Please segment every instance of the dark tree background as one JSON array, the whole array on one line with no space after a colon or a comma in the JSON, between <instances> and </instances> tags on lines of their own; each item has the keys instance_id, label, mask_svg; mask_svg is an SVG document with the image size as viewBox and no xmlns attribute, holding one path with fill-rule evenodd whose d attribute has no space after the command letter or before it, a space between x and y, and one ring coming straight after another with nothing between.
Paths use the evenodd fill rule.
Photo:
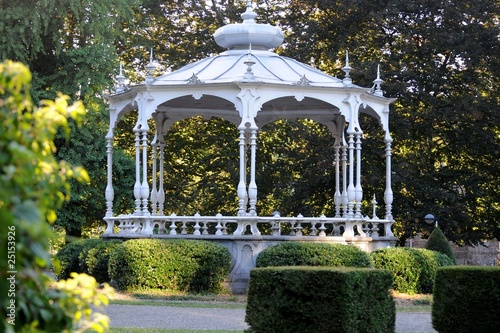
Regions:
<instances>
[{"instance_id":1,"label":"dark tree background","mask_svg":"<svg viewBox=\"0 0 500 333\"><path fill-rule=\"evenodd\" d=\"M500 168L497 162L500 153L499 26L500 10L498 1L484 0L468 1L460 0L317 0L253 1L261 21L281 26L286 35L285 43L275 51L314 66L330 74L342 77L345 53L349 49L354 84L370 87L376 76L377 64L381 66L385 96L399 98L391 108L390 127L394 141L393 162L395 232L402 240L419 232L430 233L422 218L427 213L434 214L447 238L461 244L478 242L486 238L500 237ZM89 109L104 110L98 104L106 88L112 87L111 75L116 74L117 56L124 65L126 76L133 82L142 82L151 47L155 50L156 75L222 51L213 41L212 34L223 24L240 21L247 1L224 0L204 1L137 1L117 0L85 7L73 0L53 1L49 9L40 9L40 16L35 15L28 2L1 2L2 14L0 21L0 57L24 61L34 70L37 93L40 97L59 90L84 100ZM259 211L266 215L276 209L284 214L331 213L333 209L333 173L332 137L319 124L306 120L274 122L262 128L259 135ZM237 145L234 126L224 121L192 118L175 125L168 135L171 160L167 160L166 177L170 209L182 208L184 214L225 212L230 213L235 199ZM367 118L362 124L366 136L363 143L363 169L365 198L369 201L374 193L383 193L384 161L378 124ZM133 117L127 117L120 125L118 143L127 151L127 132L133 123ZM205 137L200 135L199 127L209 134ZM91 28L83 24L91 20Z\"/></svg>"}]
</instances>

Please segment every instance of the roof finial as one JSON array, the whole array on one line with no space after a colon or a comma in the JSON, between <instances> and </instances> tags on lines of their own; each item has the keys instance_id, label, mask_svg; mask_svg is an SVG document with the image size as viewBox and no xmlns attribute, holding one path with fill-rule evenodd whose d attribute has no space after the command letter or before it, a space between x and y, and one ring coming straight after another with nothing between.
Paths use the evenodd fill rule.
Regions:
<instances>
[{"instance_id":1,"label":"roof finial","mask_svg":"<svg viewBox=\"0 0 500 333\"><path fill-rule=\"evenodd\" d=\"M342 69L345 73L345 78L343 79L343 83L346 85L351 85L352 83L352 79L350 78L350 74L349 74L352 69L349 65L349 54L347 49L346 51L345 65Z\"/></svg>"},{"instance_id":2,"label":"roof finial","mask_svg":"<svg viewBox=\"0 0 500 333\"><path fill-rule=\"evenodd\" d=\"M146 68L148 72L148 74L146 78L146 83L150 83L154 81L153 72L156 66L153 63L153 49L151 46L150 53L150 61L148 65L146 65Z\"/></svg>"},{"instance_id":3,"label":"roof finial","mask_svg":"<svg viewBox=\"0 0 500 333\"><path fill-rule=\"evenodd\" d=\"M247 65L246 73L244 75L244 80L254 80L254 75L251 68L256 62L253 60L251 50L252 50L252 46L250 42L249 47L249 49L247 54L247 58L244 63L246 65Z\"/></svg>"},{"instance_id":4,"label":"roof finial","mask_svg":"<svg viewBox=\"0 0 500 333\"><path fill-rule=\"evenodd\" d=\"M126 89L124 82L126 78L123 76L122 65L120 62L120 69L119 74L116 78L118 83L117 84L116 89L116 93L123 93Z\"/></svg>"},{"instance_id":5,"label":"roof finial","mask_svg":"<svg viewBox=\"0 0 500 333\"><path fill-rule=\"evenodd\" d=\"M379 96L383 96L383 92L381 88L381 84L384 82L380 77L380 63L377 68L377 78L373 81L375 90L374 91L374 95Z\"/></svg>"},{"instance_id":6,"label":"roof finial","mask_svg":"<svg viewBox=\"0 0 500 333\"><path fill-rule=\"evenodd\" d=\"M250 22L255 22L255 20L254 20L257 16L257 14L253 11L252 6L252 2L251 0L247 0L246 10L245 12L241 14L241 16L245 22L249 23Z\"/></svg>"}]
</instances>

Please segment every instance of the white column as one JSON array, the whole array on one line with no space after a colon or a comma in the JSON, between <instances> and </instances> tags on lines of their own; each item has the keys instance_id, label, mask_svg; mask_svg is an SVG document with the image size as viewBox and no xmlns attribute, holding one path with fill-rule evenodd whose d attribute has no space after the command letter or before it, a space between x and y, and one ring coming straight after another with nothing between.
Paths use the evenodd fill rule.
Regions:
<instances>
[{"instance_id":1,"label":"white column","mask_svg":"<svg viewBox=\"0 0 500 333\"><path fill-rule=\"evenodd\" d=\"M255 216L257 215L256 209L257 197L257 186L255 177L256 173L256 162L257 128L252 126L251 130L250 145L251 155L250 160L251 158L250 165L250 181L249 185L248 192L250 211L249 210L250 215Z\"/></svg>"},{"instance_id":2,"label":"white column","mask_svg":"<svg viewBox=\"0 0 500 333\"><path fill-rule=\"evenodd\" d=\"M112 159L113 151L113 133L111 129L106 137L107 145L107 185L105 190L106 206L107 207L106 212L106 217L109 217L113 216L113 209L114 191L113 187L112 178L113 173L112 171L113 157Z\"/></svg>"},{"instance_id":3,"label":"white column","mask_svg":"<svg viewBox=\"0 0 500 333\"><path fill-rule=\"evenodd\" d=\"M342 158L342 176L343 180L342 189L342 202L343 216L346 217L348 213L348 207L347 186L347 144L343 138L342 148L341 146Z\"/></svg>"},{"instance_id":4,"label":"white column","mask_svg":"<svg viewBox=\"0 0 500 333\"><path fill-rule=\"evenodd\" d=\"M386 206L386 210L385 219L391 220L393 219L392 212L393 194L391 176L392 178L391 163L391 150L392 138L387 130L384 141L386 146L385 148L386 164L386 187L384 195L384 199ZM387 230L386 233L387 236Z\"/></svg>"},{"instance_id":5,"label":"white column","mask_svg":"<svg viewBox=\"0 0 500 333\"><path fill-rule=\"evenodd\" d=\"M355 192L354 177L354 152L355 154L354 145L354 132L349 130L348 131L348 138L349 160L349 184L347 189L348 205L348 216L353 217L354 202L356 198Z\"/></svg>"},{"instance_id":6,"label":"white column","mask_svg":"<svg viewBox=\"0 0 500 333\"><path fill-rule=\"evenodd\" d=\"M160 149L160 153L159 168L160 168L159 175L159 186L157 198L158 198L158 214L160 215L164 215L165 192L164 189L164 150L165 144L162 138L159 145Z\"/></svg>"},{"instance_id":7,"label":"white column","mask_svg":"<svg viewBox=\"0 0 500 333\"><path fill-rule=\"evenodd\" d=\"M240 178L237 191L239 204L238 216L242 216L246 215L246 208L247 210L246 203L247 198L246 179L246 165L245 132L245 127L242 123L239 128L240 135L239 136L239 142L240 162L239 164Z\"/></svg>"},{"instance_id":8,"label":"white column","mask_svg":"<svg viewBox=\"0 0 500 333\"><path fill-rule=\"evenodd\" d=\"M362 131L358 131L355 136L356 136L356 175L355 198L356 204L355 215L358 219L362 217L361 210L361 204L363 197L363 192L361 182L361 140L363 133Z\"/></svg>"},{"instance_id":9,"label":"white column","mask_svg":"<svg viewBox=\"0 0 500 333\"><path fill-rule=\"evenodd\" d=\"M135 128L134 127L135 139L135 158L136 174L135 176L136 180L134 186L135 208L134 214L137 215L141 215L141 193L140 170L140 164L141 166L140 157L140 134L139 129Z\"/></svg>"},{"instance_id":10,"label":"white column","mask_svg":"<svg viewBox=\"0 0 500 333\"><path fill-rule=\"evenodd\" d=\"M158 203L157 180L157 155L158 151L157 136L156 136L151 145L152 149L152 187L150 196L151 198L151 211L152 215L157 215L158 213Z\"/></svg>"},{"instance_id":11,"label":"white column","mask_svg":"<svg viewBox=\"0 0 500 333\"><path fill-rule=\"evenodd\" d=\"M146 216L150 214L148 207L149 187L147 177L147 166L148 158L147 149L148 145L147 136L147 129L143 129L142 134L142 148L143 152L142 157L142 179L141 188L142 210L142 215Z\"/></svg>"},{"instance_id":12,"label":"white column","mask_svg":"<svg viewBox=\"0 0 500 333\"><path fill-rule=\"evenodd\" d=\"M340 190L340 144L336 143L334 147L335 161L335 192L334 196L335 210L335 217L340 217L340 207L342 203L342 196Z\"/></svg>"}]
</instances>

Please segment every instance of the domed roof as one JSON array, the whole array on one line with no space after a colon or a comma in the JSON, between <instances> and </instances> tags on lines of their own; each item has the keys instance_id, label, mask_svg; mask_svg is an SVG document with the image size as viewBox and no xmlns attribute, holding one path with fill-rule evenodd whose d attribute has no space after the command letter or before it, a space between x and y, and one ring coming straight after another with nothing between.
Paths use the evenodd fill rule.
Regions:
<instances>
[{"instance_id":1,"label":"domed roof","mask_svg":"<svg viewBox=\"0 0 500 333\"><path fill-rule=\"evenodd\" d=\"M228 24L228 25L221 27L215 32L214 39L219 46L232 50L233 49L248 50L250 45L253 50L268 50L280 46L283 41L284 37L283 33L280 28L266 24L261 24L254 22L257 15L252 9L251 1L248 1L246 11L240 16L244 19L243 23Z\"/></svg>"},{"instance_id":2,"label":"domed roof","mask_svg":"<svg viewBox=\"0 0 500 333\"><path fill-rule=\"evenodd\" d=\"M221 54L203 59L156 78L149 84L156 85L209 84L249 81L293 85L304 85L334 87L343 87L342 80L324 73L315 68L290 58L279 55L269 50L281 45L283 41L283 33L280 28L266 24L257 23L255 19L257 15L252 9L251 1L247 1L246 11L242 14L243 22L239 23L229 24L218 29L214 35L215 41L227 50Z\"/></svg>"}]
</instances>

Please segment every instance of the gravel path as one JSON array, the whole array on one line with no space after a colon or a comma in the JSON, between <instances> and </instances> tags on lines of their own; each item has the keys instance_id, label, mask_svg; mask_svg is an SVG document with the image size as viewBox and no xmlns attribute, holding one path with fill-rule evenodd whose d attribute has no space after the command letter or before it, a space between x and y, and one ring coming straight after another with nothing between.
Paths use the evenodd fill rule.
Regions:
<instances>
[{"instance_id":1,"label":"gravel path","mask_svg":"<svg viewBox=\"0 0 500 333\"><path fill-rule=\"evenodd\" d=\"M131 327L154 328L184 329L201 330L243 330L249 326L244 322L245 314L245 309L196 308L180 308L168 306L124 305L111 304L106 308L106 312L111 320L110 327ZM431 319L431 314L426 312L418 313L410 313L398 312L396 316L396 332L437 332L432 328Z\"/></svg>"}]
</instances>

